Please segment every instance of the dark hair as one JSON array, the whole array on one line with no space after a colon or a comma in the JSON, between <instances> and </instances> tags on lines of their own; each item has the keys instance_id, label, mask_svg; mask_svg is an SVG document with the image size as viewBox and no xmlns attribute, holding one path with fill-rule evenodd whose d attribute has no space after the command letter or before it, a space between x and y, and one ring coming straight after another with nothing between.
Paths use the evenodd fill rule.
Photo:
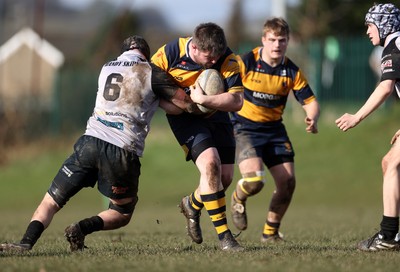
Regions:
<instances>
[{"instance_id":1,"label":"dark hair","mask_svg":"<svg viewBox=\"0 0 400 272\"><path fill-rule=\"evenodd\" d=\"M208 22L210 23L203 23L197 26L194 31L192 42L197 46L200 51L209 51L211 55L215 57L220 56L225 53L227 47L227 43L223 29L215 23Z\"/></svg>"},{"instance_id":2,"label":"dark hair","mask_svg":"<svg viewBox=\"0 0 400 272\"><path fill-rule=\"evenodd\" d=\"M150 58L150 48L148 44L145 39L140 36L134 35L135 36L131 36L125 39L122 45L121 52L122 53L129 50L138 49L145 57L149 62Z\"/></svg>"}]
</instances>

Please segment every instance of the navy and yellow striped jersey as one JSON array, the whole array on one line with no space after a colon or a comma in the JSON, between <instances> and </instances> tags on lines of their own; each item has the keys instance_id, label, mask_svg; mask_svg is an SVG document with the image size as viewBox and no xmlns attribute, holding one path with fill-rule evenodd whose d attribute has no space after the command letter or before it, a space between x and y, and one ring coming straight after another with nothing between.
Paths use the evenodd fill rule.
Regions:
<instances>
[{"instance_id":1,"label":"navy and yellow striped jersey","mask_svg":"<svg viewBox=\"0 0 400 272\"><path fill-rule=\"evenodd\" d=\"M188 47L191 40L191 36L186 38L179 38L161 47L153 56L151 60L153 63L171 75L175 81L181 88L186 89L190 86L195 84L196 79L205 68L194 62L190 57ZM218 70L223 78L226 92L243 92L243 87L241 81L237 59L235 54L228 48L225 53L211 68Z\"/></svg>"},{"instance_id":2,"label":"navy and yellow striped jersey","mask_svg":"<svg viewBox=\"0 0 400 272\"><path fill-rule=\"evenodd\" d=\"M241 116L255 122L268 122L281 120L290 90L292 90L297 101L303 105L307 104L316 99L315 96L302 72L290 59L285 56L281 64L273 68L263 61L261 57L262 47L258 47L238 58L244 91L244 103L242 109L237 113Z\"/></svg>"}]
</instances>

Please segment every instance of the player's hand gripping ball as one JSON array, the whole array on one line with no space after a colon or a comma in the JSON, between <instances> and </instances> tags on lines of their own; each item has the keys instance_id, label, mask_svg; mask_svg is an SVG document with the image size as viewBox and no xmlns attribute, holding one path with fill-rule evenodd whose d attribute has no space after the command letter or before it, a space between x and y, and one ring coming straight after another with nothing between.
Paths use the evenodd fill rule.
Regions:
<instances>
[{"instance_id":1,"label":"player's hand gripping ball","mask_svg":"<svg viewBox=\"0 0 400 272\"><path fill-rule=\"evenodd\" d=\"M196 81L202 89L204 94L207 95L215 95L220 94L224 92L224 83L219 72L217 70L213 69L205 69L199 76ZM214 109L210 109L201 105L197 105L201 112L206 113L208 114L217 111Z\"/></svg>"}]
</instances>

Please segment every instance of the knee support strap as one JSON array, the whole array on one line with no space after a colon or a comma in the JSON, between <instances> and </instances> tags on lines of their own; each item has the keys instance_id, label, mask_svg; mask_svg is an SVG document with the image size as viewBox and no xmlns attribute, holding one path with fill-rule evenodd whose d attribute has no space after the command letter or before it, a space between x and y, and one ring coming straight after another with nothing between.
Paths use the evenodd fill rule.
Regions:
<instances>
[{"instance_id":1,"label":"knee support strap","mask_svg":"<svg viewBox=\"0 0 400 272\"><path fill-rule=\"evenodd\" d=\"M135 200L126 204L122 205L113 204L110 200L109 205L109 209L112 209L122 214L132 214L135 208L136 204L138 200L138 198L135 198Z\"/></svg>"},{"instance_id":2,"label":"knee support strap","mask_svg":"<svg viewBox=\"0 0 400 272\"><path fill-rule=\"evenodd\" d=\"M70 198L76 194L80 189L80 187L75 186L72 184L68 182L62 182L64 183L53 181L50 187L47 192L49 193L49 194L58 205L61 208L68 202Z\"/></svg>"},{"instance_id":3,"label":"knee support strap","mask_svg":"<svg viewBox=\"0 0 400 272\"><path fill-rule=\"evenodd\" d=\"M246 176L241 179L240 179L238 183L241 189L247 196L251 196L256 194L261 191L264 186L265 180L265 172L263 171L258 171L252 173L246 174Z\"/></svg>"}]
</instances>

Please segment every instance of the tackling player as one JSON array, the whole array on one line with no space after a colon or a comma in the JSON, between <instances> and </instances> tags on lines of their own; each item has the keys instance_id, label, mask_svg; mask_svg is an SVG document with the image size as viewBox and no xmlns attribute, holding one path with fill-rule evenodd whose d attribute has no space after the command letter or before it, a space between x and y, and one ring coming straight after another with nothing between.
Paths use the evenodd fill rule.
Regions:
<instances>
[{"instance_id":1,"label":"tackling player","mask_svg":"<svg viewBox=\"0 0 400 272\"><path fill-rule=\"evenodd\" d=\"M237 242L228 227L226 216L225 190L230 184L233 178L235 143L233 136L233 131L228 112L238 110L242 107L243 99L243 89L239 73L238 63L232 51L228 48L223 30L217 25L213 23L205 23L197 26L194 31L193 37L179 38L161 47L152 57L153 63L170 74L179 86L186 89L190 94L192 101L196 103L217 111L211 115L199 115L189 114L163 101L159 103L166 111L169 124L177 140L184 150L187 161L192 160L200 171L200 180L198 188L188 196L184 197L180 204L181 211L186 218L188 233L194 242L200 244L203 240L200 225L200 210L205 207L213 223L220 242L221 249L234 251L243 249ZM225 93L211 96L204 95L199 87L193 88L197 78L203 70L209 68L217 69L221 73L225 86Z\"/></svg>"},{"instance_id":2,"label":"tackling player","mask_svg":"<svg viewBox=\"0 0 400 272\"><path fill-rule=\"evenodd\" d=\"M265 180L264 163L274 179L276 188L270 201L269 209L261 238L261 242L271 242L282 241L279 230L282 219L290 204L295 188L294 151L283 122L282 117L290 91L294 94L295 99L301 104L306 114L306 132L317 133L317 123L319 115L319 105L302 71L285 55L289 40L289 27L286 21L281 18L272 18L265 22L261 39L262 45L239 57L240 71L244 88L244 104L241 110L232 115L236 142L236 158L242 178L238 182L231 198L231 210L233 222L239 230L245 230L247 226L246 202L248 198L260 192L264 186Z\"/></svg>"},{"instance_id":3,"label":"tackling player","mask_svg":"<svg viewBox=\"0 0 400 272\"><path fill-rule=\"evenodd\" d=\"M400 10L389 2L388 4L376 4L369 9L365 17L365 23L367 27L366 33L374 46L384 46L381 59L381 77L380 82L363 106L354 114L350 114L346 113L335 121L339 129L346 131L356 126L380 106L391 94L395 88L400 97ZM376 233L370 238L362 241L357 245L358 249L365 251L396 250L400 249L399 221L400 205L400 143L398 139L400 135L400 129L394 135L391 140L392 147L382 159L383 183L383 217L380 224L380 231Z\"/></svg>"},{"instance_id":4,"label":"tackling player","mask_svg":"<svg viewBox=\"0 0 400 272\"><path fill-rule=\"evenodd\" d=\"M109 208L99 214L72 224L65 229L65 235L72 251L85 249L85 236L96 231L117 229L129 223L138 200L138 186L141 165L139 159L143 154L145 140L150 128L150 122L159 104L159 97L172 101L178 106L189 111L193 105L189 97L170 80L165 72L156 69L152 71L149 61L150 57L150 49L146 41L141 36L131 36L123 42L121 54L118 58L105 64L100 73L98 81L98 89L94 111L87 123L86 131L77 141L74 146L74 152L62 165L42 201L35 211L24 235L19 243L8 243L0 245L0 250L31 250L43 232L50 224L54 216L68 201L73 196L85 187L94 187L97 181L100 193L109 198Z\"/></svg>"}]
</instances>

